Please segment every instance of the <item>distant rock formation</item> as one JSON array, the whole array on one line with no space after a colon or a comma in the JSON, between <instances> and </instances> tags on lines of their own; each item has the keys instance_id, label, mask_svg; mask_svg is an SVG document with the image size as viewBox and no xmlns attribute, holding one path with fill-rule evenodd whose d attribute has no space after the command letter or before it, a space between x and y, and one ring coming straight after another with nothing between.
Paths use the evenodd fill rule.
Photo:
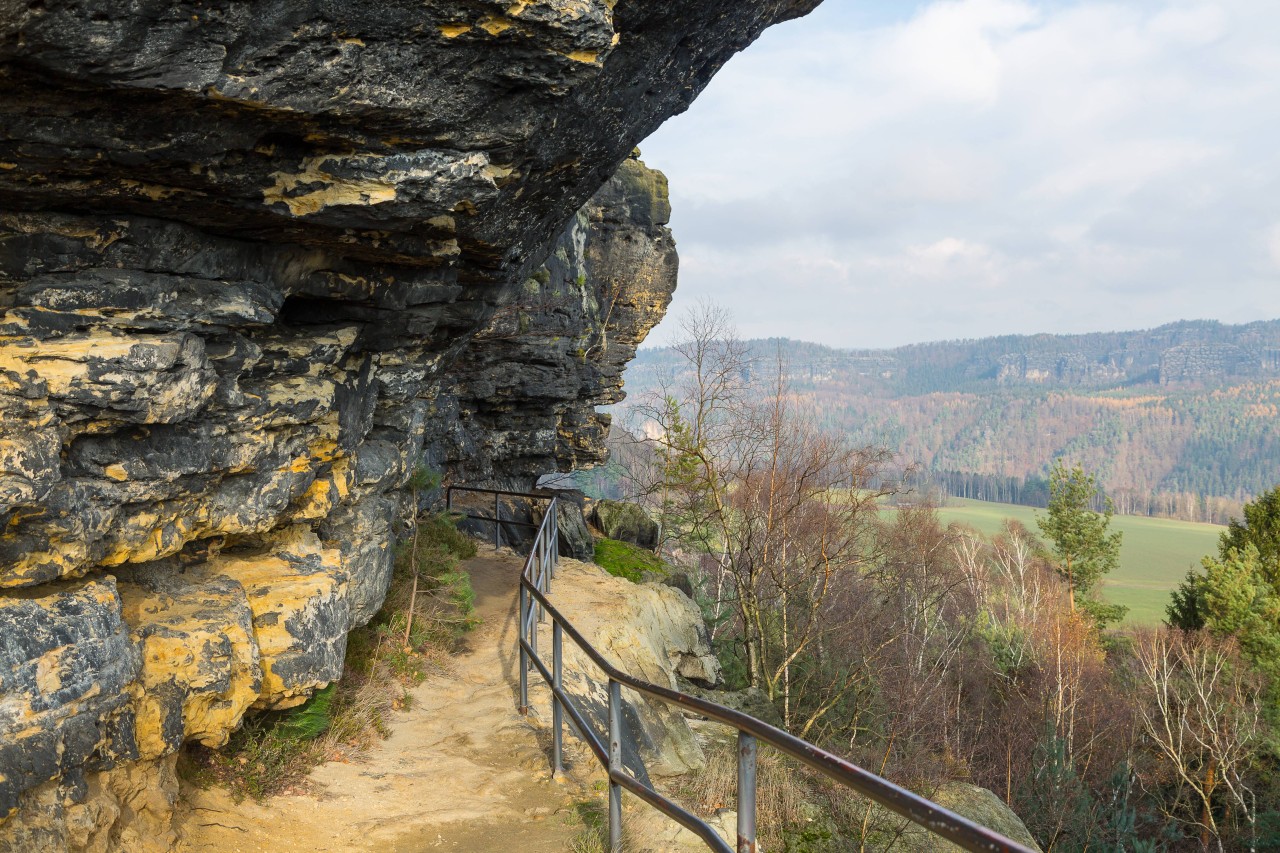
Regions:
<instances>
[{"instance_id":1,"label":"distant rock formation","mask_svg":"<svg viewBox=\"0 0 1280 853\"><path fill-rule=\"evenodd\" d=\"M1051 353L1012 353L999 356L996 380L998 384L1011 384L1015 383L1075 385L1080 384L1113 382L1124 378L1125 370L1110 359L1103 361L1093 360L1083 352L1073 351L1059 354Z\"/></svg>"},{"instance_id":2,"label":"distant rock formation","mask_svg":"<svg viewBox=\"0 0 1280 853\"><path fill-rule=\"evenodd\" d=\"M1215 382L1235 378L1280 378L1280 318L1238 325L1209 321L1182 321L1147 330L1064 335L1017 335L917 344L882 350L843 349L787 339L761 339L746 342L753 356L762 364L772 363L782 353L786 379L799 385L830 383L853 390L892 395L980 390L1000 386L1106 387L1112 385ZM631 370L631 385L646 388L655 369L680 371L679 359L668 349L648 350Z\"/></svg>"},{"instance_id":3,"label":"distant rock formation","mask_svg":"<svg viewBox=\"0 0 1280 853\"><path fill-rule=\"evenodd\" d=\"M1159 380L1162 385L1178 382L1199 381L1232 377L1253 377L1260 372L1262 361L1259 355L1252 355L1234 344L1197 343L1174 346L1161 353L1159 368Z\"/></svg>"}]
</instances>

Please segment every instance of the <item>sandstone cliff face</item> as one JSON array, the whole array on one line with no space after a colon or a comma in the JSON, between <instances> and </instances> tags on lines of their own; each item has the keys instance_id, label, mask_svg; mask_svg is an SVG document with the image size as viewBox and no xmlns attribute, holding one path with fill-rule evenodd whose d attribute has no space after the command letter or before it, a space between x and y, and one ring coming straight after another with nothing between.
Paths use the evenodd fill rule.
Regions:
<instances>
[{"instance_id":1,"label":"sandstone cliff face","mask_svg":"<svg viewBox=\"0 0 1280 853\"><path fill-rule=\"evenodd\" d=\"M428 428L428 454L463 479L500 478L514 486L527 487L541 474L590 466L604 461L603 439L610 420L593 408L622 400L622 371L647 333L663 316L675 285L678 260L667 224L670 214L665 176L630 158L572 219L542 266L522 281L516 301L500 307L487 325L467 345L434 408L435 420Z\"/></svg>"},{"instance_id":2,"label":"sandstone cliff face","mask_svg":"<svg viewBox=\"0 0 1280 853\"><path fill-rule=\"evenodd\" d=\"M1266 361L1234 344L1183 344L1170 348L1161 354L1159 366L1159 380L1162 385L1190 381L1199 381L1259 375Z\"/></svg>"},{"instance_id":3,"label":"sandstone cliff face","mask_svg":"<svg viewBox=\"0 0 1280 853\"><path fill-rule=\"evenodd\" d=\"M610 0L349 2L0 1L0 818L0 848L141 846L142 830L171 794L171 754L185 740L220 745L248 708L285 708L340 674L347 630L371 618L386 591L402 482L423 460L461 478L528 485L538 473L599 461L606 420L593 407L618 399L621 369L668 302L676 270L662 177L626 157L637 141L690 102L715 71L770 23L807 12L818 0Z\"/></svg>"}]
</instances>

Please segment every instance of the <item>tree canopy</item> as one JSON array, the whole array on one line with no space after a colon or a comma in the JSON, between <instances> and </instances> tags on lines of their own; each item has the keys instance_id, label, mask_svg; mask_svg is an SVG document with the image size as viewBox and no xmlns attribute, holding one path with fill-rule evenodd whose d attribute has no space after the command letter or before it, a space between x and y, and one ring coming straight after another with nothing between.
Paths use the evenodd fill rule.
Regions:
<instances>
[{"instance_id":1,"label":"tree canopy","mask_svg":"<svg viewBox=\"0 0 1280 853\"><path fill-rule=\"evenodd\" d=\"M1275 674L1280 667L1280 485L1245 505L1242 519L1233 519L1220 539L1218 556L1205 556L1202 562L1203 572L1189 571L1186 578L1172 594L1172 600L1166 611L1170 626L1189 631L1205 628L1217 636L1235 638L1246 656L1265 671Z\"/></svg>"},{"instance_id":2,"label":"tree canopy","mask_svg":"<svg viewBox=\"0 0 1280 853\"><path fill-rule=\"evenodd\" d=\"M1280 574L1280 484L1243 506L1243 519L1232 519L1220 539L1219 554L1223 558L1232 548L1243 555L1250 544L1256 549L1260 563L1274 581Z\"/></svg>"}]
</instances>

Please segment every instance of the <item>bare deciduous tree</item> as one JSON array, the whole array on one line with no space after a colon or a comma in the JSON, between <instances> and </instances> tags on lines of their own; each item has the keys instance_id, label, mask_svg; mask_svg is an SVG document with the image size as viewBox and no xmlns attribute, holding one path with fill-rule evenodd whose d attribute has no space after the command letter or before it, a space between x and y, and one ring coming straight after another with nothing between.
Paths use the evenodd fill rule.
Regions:
<instances>
[{"instance_id":1,"label":"bare deciduous tree","mask_svg":"<svg viewBox=\"0 0 1280 853\"><path fill-rule=\"evenodd\" d=\"M1174 629L1141 631L1135 639L1134 659L1137 679L1147 700L1138 706L1138 718L1145 735L1155 747L1162 764L1174 778L1173 795L1164 797L1166 813L1177 821L1200 829L1202 846L1223 849L1216 797L1222 796L1251 829L1257 817L1253 794L1246 782L1246 773L1254 757L1253 747L1260 734L1259 684L1249 676L1233 643L1216 639L1203 632L1184 632Z\"/></svg>"},{"instance_id":2,"label":"bare deciduous tree","mask_svg":"<svg viewBox=\"0 0 1280 853\"><path fill-rule=\"evenodd\" d=\"M785 381L785 366L775 362L768 387L759 386L761 371L735 336L724 310L704 304L682 320L683 342L675 346L680 363L654 396L631 407L632 429L653 447L657 476L639 491L658 514L666 537L690 544L713 560L709 588L712 610L732 612L741 635L750 680L780 704L785 724L806 734L859 679L851 673L837 689L797 676L796 664L802 657L820 655L823 638L836 628L842 613L831 606L844 574L856 572L869 561L874 540L870 525L877 499L887 493L880 480L890 456L884 451L855 446L842 436L824 431L798 410ZM795 701L799 689L811 690L804 703Z\"/></svg>"}]
</instances>

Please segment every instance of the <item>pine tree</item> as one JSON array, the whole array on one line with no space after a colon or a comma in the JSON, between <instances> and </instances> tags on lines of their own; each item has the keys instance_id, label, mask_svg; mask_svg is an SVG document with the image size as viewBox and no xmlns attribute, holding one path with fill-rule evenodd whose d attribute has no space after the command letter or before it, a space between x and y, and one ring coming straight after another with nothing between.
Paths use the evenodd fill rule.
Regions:
<instances>
[{"instance_id":1,"label":"pine tree","mask_svg":"<svg viewBox=\"0 0 1280 853\"><path fill-rule=\"evenodd\" d=\"M1059 459L1050 474L1047 516L1037 515L1037 525L1052 545L1057 571L1067 582L1071 591L1071 606L1085 611L1100 628L1123 617L1128 608L1102 602L1093 594L1100 580L1118 565L1122 533L1108 532L1113 510L1110 499L1103 497L1103 512L1096 512L1091 508L1098 491L1096 478L1077 465L1068 470Z\"/></svg>"},{"instance_id":2,"label":"pine tree","mask_svg":"<svg viewBox=\"0 0 1280 853\"><path fill-rule=\"evenodd\" d=\"M1205 627L1209 621L1221 616L1208 608L1205 595L1216 581L1209 576L1216 567L1219 573L1214 578L1225 577L1223 565L1236 566L1245 561L1256 575L1256 583L1270 585L1280 597L1280 485L1243 506L1243 518L1231 520L1227 530L1220 537L1218 558L1206 557L1203 562L1205 572L1188 571L1186 578L1173 592L1171 603L1166 609L1168 625L1186 630L1193 630Z\"/></svg>"}]
</instances>

